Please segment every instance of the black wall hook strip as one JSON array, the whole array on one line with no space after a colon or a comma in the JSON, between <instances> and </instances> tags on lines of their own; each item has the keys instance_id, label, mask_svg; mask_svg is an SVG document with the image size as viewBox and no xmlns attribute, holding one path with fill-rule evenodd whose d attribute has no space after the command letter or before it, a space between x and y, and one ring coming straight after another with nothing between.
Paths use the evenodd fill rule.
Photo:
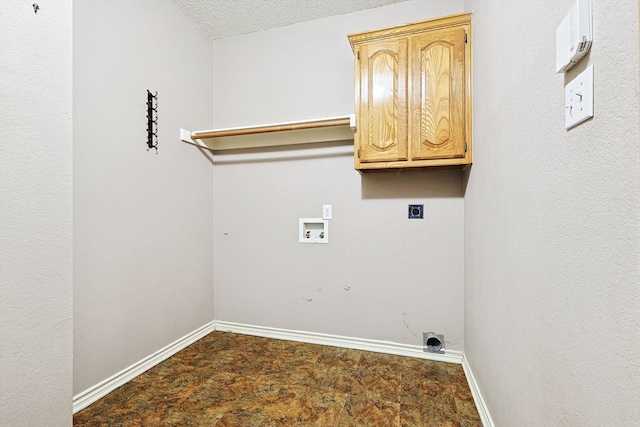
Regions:
<instances>
[{"instance_id":1,"label":"black wall hook strip","mask_svg":"<svg viewBox=\"0 0 640 427\"><path fill-rule=\"evenodd\" d=\"M158 106L157 99L157 91L153 95L147 88L147 143L148 149L155 148L157 153L158 140L157 135L158 131L157 126L158 122L157 111Z\"/></svg>"}]
</instances>

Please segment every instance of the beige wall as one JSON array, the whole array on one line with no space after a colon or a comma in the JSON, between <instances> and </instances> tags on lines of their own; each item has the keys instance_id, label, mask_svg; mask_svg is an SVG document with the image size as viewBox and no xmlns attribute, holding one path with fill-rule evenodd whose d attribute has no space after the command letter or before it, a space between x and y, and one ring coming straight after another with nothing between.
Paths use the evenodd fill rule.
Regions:
<instances>
[{"instance_id":1,"label":"beige wall","mask_svg":"<svg viewBox=\"0 0 640 427\"><path fill-rule=\"evenodd\" d=\"M36 16L30 2L12 0L0 2L0 331L0 423L4 426L62 426L71 424L72 362L72 27L72 6L70 1L45 2Z\"/></svg>"},{"instance_id":2,"label":"beige wall","mask_svg":"<svg viewBox=\"0 0 640 427\"><path fill-rule=\"evenodd\" d=\"M465 1L465 8L474 13L474 162L465 196L465 351L497 426L551 425L556 426L632 426L640 420L640 308L640 243L638 83L638 1L593 0L593 46L590 54L566 76L555 74L555 29L567 13L574 0L516 2L515 1ZM564 84L591 63L595 69L595 118L567 132L564 127Z\"/></svg>"},{"instance_id":3,"label":"beige wall","mask_svg":"<svg viewBox=\"0 0 640 427\"><path fill-rule=\"evenodd\" d=\"M178 141L179 127L198 129L210 127L212 114L212 42L189 21L170 1L74 1L74 290L74 394L83 391L214 319L212 242L213 188L211 165L199 150ZM146 89L158 92L159 143L158 152L146 150Z\"/></svg>"},{"instance_id":4,"label":"beige wall","mask_svg":"<svg viewBox=\"0 0 640 427\"><path fill-rule=\"evenodd\" d=\"M214 156L214 240L215 310L217 319L259 325L384 340L421 345L424 330L444 333L450 349L463 349L463 205L462 174L458 172L426 172L360 176L353 168L353 142L335 146L221 154ZM341 115L354 112L353 55L346 36L350 33L462 12L462 2L416 1L215 41L215 127L245 125ZM321 217L322 204L333 204L334 219L330 220L328 245L299 244L298 240L298 217ZM408 203L425 204L425 220L407 220Z\"/></svg>"}]
</instances>

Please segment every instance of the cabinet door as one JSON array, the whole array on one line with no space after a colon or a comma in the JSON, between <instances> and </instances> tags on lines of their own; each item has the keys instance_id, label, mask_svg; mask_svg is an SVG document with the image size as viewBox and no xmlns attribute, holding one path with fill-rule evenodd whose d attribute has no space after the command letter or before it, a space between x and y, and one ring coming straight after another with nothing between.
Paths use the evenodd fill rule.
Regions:
<instances>
[{"instance_id":1,"label":"cabinet door","mask_svg":"<svg viewBox=\"0 0 640 427\"><path fill-rule=\"evenodd\" d=\"M408 66L407 59L408 39L385 40L361 45L358 54L358 75L359 103L357 141L358 154L360 162L376 162L406 160L408 148L407 131L407 74Z\"/></svg>"},{"instance_id":2,"label":"cabinet door","mask_svg":"<svg viewBox=\"0 0 640 427\"><path fill-rule=\"evenodd\" d=\"M466 131L465 127L466 101L465 96L467 83L465 79L465 30L463 26L430 31L411 37L411 97L410 106L411 116L410 120L411 132L411 160L420 160L464 157L466 149L465 144Z\"/></svg>"}]
</instances>

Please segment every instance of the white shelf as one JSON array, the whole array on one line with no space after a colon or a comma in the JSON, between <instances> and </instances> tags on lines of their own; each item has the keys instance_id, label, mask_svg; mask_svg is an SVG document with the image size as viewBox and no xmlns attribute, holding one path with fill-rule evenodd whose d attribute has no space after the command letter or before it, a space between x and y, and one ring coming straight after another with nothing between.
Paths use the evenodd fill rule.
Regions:
<instances>
[{"instance_id":1,"label":"white shelf","mask_svg":"<svg viewBox=\"0 0 640 427\"><path fill-rule=\"evenodd\" d=\"M346 116L254 126L197 131L180 130L180 139L184 142L198 146L212 151L259 147L264 147L299 144L328 142L349 140L353 139L356 126L355 114Z\"/></svg>"}]
</instances>

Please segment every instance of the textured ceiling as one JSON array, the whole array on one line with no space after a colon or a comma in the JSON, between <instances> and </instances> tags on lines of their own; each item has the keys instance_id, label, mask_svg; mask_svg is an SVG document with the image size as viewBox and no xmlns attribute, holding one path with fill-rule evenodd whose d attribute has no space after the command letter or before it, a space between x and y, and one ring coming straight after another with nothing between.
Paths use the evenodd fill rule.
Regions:
<instances>
[{"instance_id":1,"label":"textured ceiling","mask_svg":"<svg viewBox=\"0 0 640 427\"><path fill-rule=\"evenodd\" d=\"M330 16L344 14L360 10L369 9L400 2L406 0L172 0L179 9L206 32L213 40L287 25L298 22L302 22Z\"/></svg>"}]
</instances>

